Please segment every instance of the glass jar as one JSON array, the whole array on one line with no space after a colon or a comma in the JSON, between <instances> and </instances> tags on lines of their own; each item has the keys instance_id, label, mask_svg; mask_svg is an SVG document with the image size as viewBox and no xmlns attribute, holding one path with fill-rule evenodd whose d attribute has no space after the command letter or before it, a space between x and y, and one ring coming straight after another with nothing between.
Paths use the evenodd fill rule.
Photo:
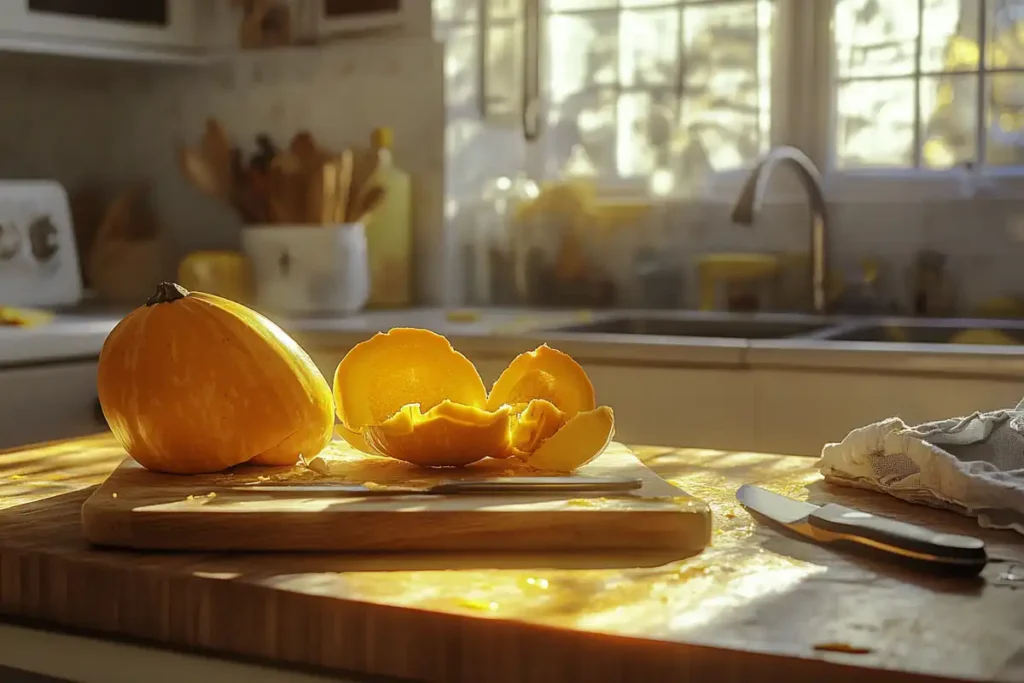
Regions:
<instances>
[{"instance_id":1,"label":"glass jar","mask_svg":"<svg viewBox=\"0 0 1024 683\"><path fill-rule=\"evenodd\" d=\"M466 277L466 299L468 304L480 306L513 304L519 301L516 273L521 256L514 225L519 208L536 199L539 194L538 186L522 172L512 177L499 177L487 183L483 189L480 200L465 226L462 248Z\"/></svg>"}]
</instances>

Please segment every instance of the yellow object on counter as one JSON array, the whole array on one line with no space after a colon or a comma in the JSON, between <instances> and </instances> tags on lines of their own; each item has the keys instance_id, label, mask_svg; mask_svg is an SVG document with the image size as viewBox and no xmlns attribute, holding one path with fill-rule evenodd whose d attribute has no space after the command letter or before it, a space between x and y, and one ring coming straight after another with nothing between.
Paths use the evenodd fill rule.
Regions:
<instances>
[{"instance_id":1,"label":"yellow object on counter","mask_svg":"<svg viewBox=\"0 0 1024 683\"><path fill-rule=\"evenodd\" d=\"M718 287L720 286L774 277L779 267L779 261L777 257L765 254L745 253L721 253L708 255L701 258L698 263L699 301L701 310L709 311L715 309Z\"/></svg>"},{"instance_id":2,"label":"yellow object on counter","mask_svg":"<svg viewBox=\"0 0 1024 683\"><path fill-rule=\"evenodd\" d=\"M540 192L534 201L521 204L517 209L515 219L520 222L532 220L543 217L574 226L591 219L595 212L594 188L590 182L585 180L570 180L568 181L549 182L542 185Z\"/></svg>"},{"instance_id":3,"label":"yellow object on counter","mask_svg":"<svg viewBox=\"0 0 1024 683\"><path fill-rule=\"evenodd\" d=\"M378 128L373 132L372 142L377 154L377 165L366 187L379 187L385 192L382 201L365 220L371 281L369 305L375 307L403 307L411 304L412 238L412 216L411 179L408 173L395 166L392 155L393 131L389 128Z\"/></svg>"},{"instance_id":4,"label":"yellow object on counter","mask_svg":"<svg viewBox=\"0 0 1024 683\"><path fill-rule=\"evenodd\" d=\"M0 306L0 326L33 327L46 324L52 321L54 314L50 311L39 309L20 308Z\"/></svg>"},{"instance_id":5,"label":"yellow object on counter","mask_svg":"<svg viewBox=\"0 0 1024 683\"><path fill-rule=\"evenodd\" d=\"M976 317L987 318L992 318L1015 319L1024 318L1024 301L1015 297L997 297L986 301L978 306L975 313Z\"/></svg>"},{"instance_id":6,"label":"yellow object on counter","mask_svg":"<svg viewBox=\"0 0 1024 683\"><path fill-rule=\"evenodd\" d=\"M177 282L187 290L209 293L234 301L242 303L250 303L252 296L252 286L250 262L243 253L226 251L199 251L188 254L179 264Z\"/></svg>"},{"instance_id":7,"label":"yellow object on counter","mask_svg":"<svg viewBox=\"0 0 1024 683\"><path fill-rule=\"evenodd\" d=\"M454 309L446 311L446 320L450 322L476 322L482 317L479 311L468 309Z\"/></svg>"},{"instance_id":8,"label":"yellow object on counter","mask_svg":"<svg viewBox=\"0 0 1024 683\"><path fill-rule=\"evenodd\" d=\"M639 200L601 200L595 206L595 213L600 226L606 228L632 228L644 222L652 208L652 201L645 199Z\"/></svg>"},{"instance_id":9,"label":"yellow object on counter","mask_svg":"<svg viewBox=\"0 0 1024 683\"><path fill-rule=\"evenodd\" d=\"M997 345L1020 345L1021 342L998 330L990 329L968 329L957 333L950 339L949 343L954 344Z\"/></svg>"}]
</instances>

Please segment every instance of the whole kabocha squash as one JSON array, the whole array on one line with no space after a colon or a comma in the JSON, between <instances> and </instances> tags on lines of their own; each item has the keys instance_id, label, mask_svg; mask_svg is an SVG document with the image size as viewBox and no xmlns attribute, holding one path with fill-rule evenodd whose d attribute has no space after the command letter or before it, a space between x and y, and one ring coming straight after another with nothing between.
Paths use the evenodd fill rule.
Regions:
<instances>
[{"instance_id":1,"label":"whole kabocha squash","mask_svg":"<svg viewBox=\"0 0 1024 683\"><path fill-rule=\"evenodd\" d=\"M190 292L173 283L162 283L146 304L129 314L111 331L102 348L98 368L98 398L110 429L127 452L146 469L175 474L212 473L246 462L268 465L293 465L300 455L315 456L332 440L334 426L334 407L331 387L305 351L281 329L265 317L241 304L210 294Z\"/></svg>"}]
</instances>

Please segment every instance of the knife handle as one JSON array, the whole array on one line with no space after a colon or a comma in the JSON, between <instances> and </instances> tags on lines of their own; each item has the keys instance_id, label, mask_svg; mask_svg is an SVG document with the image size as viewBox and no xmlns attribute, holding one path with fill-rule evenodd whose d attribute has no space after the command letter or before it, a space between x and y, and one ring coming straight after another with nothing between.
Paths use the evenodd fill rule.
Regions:
<instances>
[{"instance_id":1,"label":"knife handle","mask_svg":"<svg viewBox=\"0 0 1024 683\"><path fill-rule=\"evenodd\" d=\"M931 562L972 566L985 564L987 557L983 540L970 536L941 533L919 526L878 516L836 504L827 504L809 515L807 521L810 526L831 536L828 540L847 540L913 559Z\"/></svg>"}]
</instances>

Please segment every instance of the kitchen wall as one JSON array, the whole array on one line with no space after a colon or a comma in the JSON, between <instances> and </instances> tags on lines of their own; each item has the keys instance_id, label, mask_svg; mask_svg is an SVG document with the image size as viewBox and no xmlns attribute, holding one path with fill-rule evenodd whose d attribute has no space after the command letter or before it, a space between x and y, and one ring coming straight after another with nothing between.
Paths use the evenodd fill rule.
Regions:
<instances>
[{"instance_id":1,"label":"kitchen wall","mask_svg":"<svg viewBox=\"0 0 1024 683\"><path fill-rule=\"evenodd\" d=\"M0 109L0 176L7 178L54 178L71 188L93 183L122 182L110 157L119 155L117 132L125 118L125 104L112 100L116 92L115 85L121 75L131 68L99 62L78 61L46 56L32 56L0 53L0 97L5 104Z\"/></svg>"},{"instance_id":2,"label":"kitchen wall","mask_svg":"<svg viewBox=\"0 0 1024 683\"><path fill-rule=\"evenodd\" d=\"M956 311L969 316L980 304L997 297L1024 295L1024 198L1002 197L962 198L938 197L901 202L861 199L829 203L830 228L828 233L830 269L852 284L860 277L862 260L870 258L880 261L880 298L908 313L912 302L910 274L917 252L929 248L947 255L949 276L956 294ZM626 306L639 305L634 258L638 249L652 245L669 261L683 268L685 281L683 297L688 307L697 307L698 288L694 267L701 255L718 252L766 252L780 254L809 253L809 213L805 201L768 200L753 227L733 225L730 218L732 204L725 198L669 202L657 207L650 222L605 239L598 252L613 273ZM474 196L468 194L448 199L457 232L472 230ZM459 263L459 277L463 277L464 265Z\"/></svg>"},{"instance_id":3,"label":"kitchen wall","mask_svg":"<svg viewBox=\"0 0 1024 683\"><path fill-rule=\"evenodd\" d=\"M829 254L832 268L850 280L856 280L862 259L879 258L883 267L880 284L885 299L907 308L910 304L909 270L917 253L926 247L947 254L949 273L958 294L958 309L969 314L976 305L997 296L1024 294L1024 270L1018 266L1024 256L1024 194L996 196L982 189L974 196L951 183L951 190L925 194L913 187L900 202L863 193L830 202ZM731 201L738 193L738 184L729 191L710 186L705 193L713 198L674 201L659 208L652 223L607 240L599 251L616 276L623 299L628 305L636 301L634 254L643 245L653 245L685 269L687 283L684 294L688 306L697 306L697 288L692 267L701 254L725 251L807 252L809 248L808 212L798 187L795 193L782 177L774 181L766 206L753 228L734 226L730 222ZM478 112L479 50L474 29L453 21L436 23L437 35L450 41L446 63L447 93L446 163L447 213L456 234L473 232L473 207L486 181L526 168L527 150L520 131L513 125L485 122ZM463 278L465 267L460 261L454 270Z\"/></svg>"},{"instance_id":4,"label":"kitchen wall","mask_svg":"<svg viewBox=\"0 0 1024 683\"><path fill-rule=\"evenodd\" d=\"M0 54L0 177L54 177L71 189L94 184L114 186L141 179L151 182L154 201L173 244L170 262L189 250L236 246L240 228L232 214L192 189L182 178L173 157L177 141L196 140L206 115L215 114L239 137L249 141L258 132L268 132L282 139L304 125L330 145L363 144L371 127L388 124L396 128L396 155L415 176L417 191L417 242L422 300L429 302L458 301L459 266L453 263L455 230L444 230L445 211L450 219L478 193L483 180L523 167L524 146L516 130L484 124L465 101L450 97L446 129L442 77L442 48L430 42L429 3L425 2L413 32L393 38L352 40L318 50L285 50L246 55L210 68L146 66L39 56ZM907 302L906 269L919 249L930 247L948 254L964 311L989 297L1024 292L1024 198L982 196L970 199L953 196L893 203L862 198L832 204L831 254L835 268L853 272L862 256L879 256L887 264L886 287L894 298ZM626 236L605 250L622 282L629 285L633 249L650 240L687 266L700 254L715 251L804 251L807 247L807 211L800 203L771 203L753 229L728 225L729 205L722 199L675 204L658 219L658 227ZM685 293L690 306L696 303L696 286L691 277ZM442 188L449 190L446 207L442 205Z\"/></svg>"},{"instance_id":5,"label":"kitchen wall","mask_svg":"<svg viewBox=\"0 0 1024 683\"><path fill-rule=\"evenodd\" d=\"M957 294L956 309L966 315L984 301L1001 296L1024 296L1024 204L1024 198L1000 197L961 198L938 197L903 202L877 201L866 198L830 203L829 255L832 269L842 273L850 282L858 276L862 259L872 257L882 262L881 290L904 309L911 305L909 272L916 254L923 249L934 249L948 256L948 268ZM785 201L767 204L753 227L733 226L730 221L731 205L722 200L678 205L667 211L662 219L666 236L663 243L688 264L701 254L720 251L806 252L809 246L809 212L804 203ZM686 299L696 305L696 282L691 277Z\"/></svg>"},{"instance_id":6,"label":"kitchen wall","mask_svg":"<svg viewBox=\"0 0 1024 683\"><path fill-rule=\"evenodd\" d=\"M443 48L431 38L430 5L425 1L410 30L397 35L353 38L317 48L292 48L240 54L208 67L157 66L20 55L0 55L0 178L54 177L71 190L91 185L114 187L141 180L150 184L151 200L171 242L168 276L182 254L198 249L238 247L241 225L231 212L192 188L180 174L175 155L177 143L198 141L207 116L217 116L243 147L252 150L257 133L266 133L282 144L303 127L328 147L366 146L373 127L390 125L395 131L395 159L413 175L419 296L425 302L440 302L450 297L452 285L443 265L451 260L443 220L444 153ZM221 33L231 36L233 28L227 26Z\"/></svg>"}]
</instances>

